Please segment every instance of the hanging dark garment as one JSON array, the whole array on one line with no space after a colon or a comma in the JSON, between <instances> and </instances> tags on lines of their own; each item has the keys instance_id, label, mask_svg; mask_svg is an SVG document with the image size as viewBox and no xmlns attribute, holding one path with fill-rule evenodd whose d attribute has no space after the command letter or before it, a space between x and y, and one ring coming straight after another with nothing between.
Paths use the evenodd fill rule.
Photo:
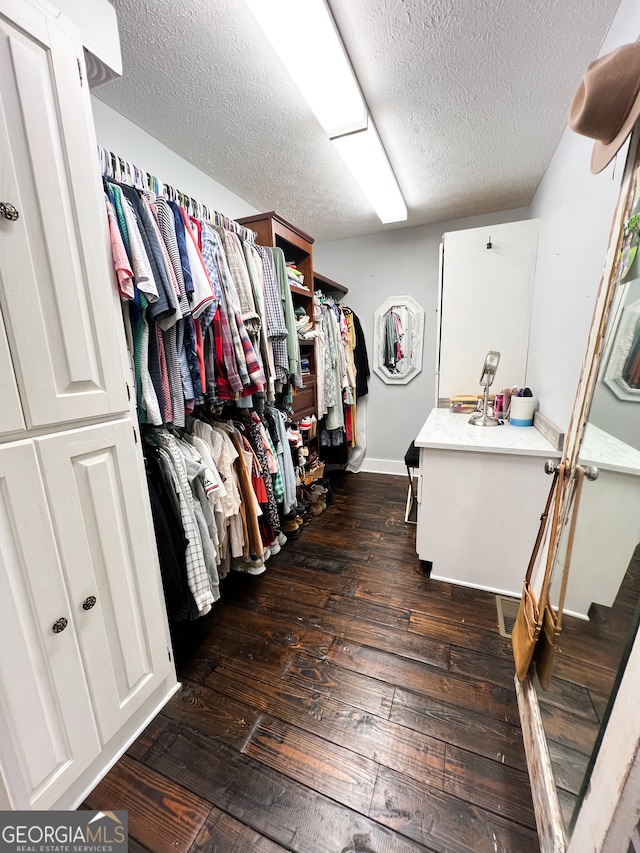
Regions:
<instances>
[{"instance_id":1,"label":"hanging dark garment","mask_svg":"<svg viewBox=\"0 0 640 853\"><path fill-rule=\"evenodd\" d=\"M258 415L244 415L244 421L246 428L245 434L257 458L260 468L260 475L264 483L267 497L267 501L260 504L264 514L260 519L261 528L263 532L263 541L270 544L280 530L280 520L271 475L269 471L267 457L260 430Z\"/></svg>"},{"instance_id":2,"label":"hanging dark garment","mask_svg":"<svg viewBox=\"0 0 640 853\"><path fill-rule=\"evenodd\" d=\"M188 585L186 563L186 553L187 542L176 506L177 498L168 491L174 487L167 483L158 459L156 448L145 446L144 453L147 478L164 592L168 613L171 621L180 621L198 619L199 613Z\"/></svg>"},{"instance_id":3,"label":"hanging dark garment","mask_svg":"<svg viewBox=\"0 0 640 853\"><path fill-rule=\"evenodd\" d=\"M356 341L356 345L354 351L354 361L356 369L356 399L368 394L368 380L370 376L370 372L366 344L364 335L360 321L355 312L352 312L353 316Z\"/></svg>"}]
</instances>

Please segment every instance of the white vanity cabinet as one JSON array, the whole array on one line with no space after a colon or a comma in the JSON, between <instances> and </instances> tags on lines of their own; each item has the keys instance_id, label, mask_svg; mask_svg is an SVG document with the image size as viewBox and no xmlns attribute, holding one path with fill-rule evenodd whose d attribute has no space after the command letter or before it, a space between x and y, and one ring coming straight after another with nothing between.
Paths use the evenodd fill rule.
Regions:
<instances>
[{"instance_id":1,"label":"white vanity cabinet","mask_svg":"<svg viewBox=\"0 0 640 853\"><path fill-rule=\"evenodd\" d=\"M540 514L551 486L551 478L544 473L545 459L559 459L559 454L534 427L513 427L507 424L489 429L470 425L467 415L453 414L443 409L433 409L415 442L420 451L416 547L419 558L432 563L431 578L520 597L523 580L538 530Z\"/></svg>"},{"instance_id":2,"label":"white vanity cabinet","mask_svg":"<svg viewBox=\"0 0 640 853\"><path fill-rule=\"evenodd\" d=\"M580 465L595 466L598 472L596 481L586 480L581 493L565 601L565 611L580 618L588 619L591 604L613 606L640 540L640 451L591 423L587 423L579 457ZM552 582L552 600L556 600L564 563L559 552Z\"/></svg>"},{"instance_id":3,"label":"white vanity cabinet","mask_svg":"<svg viewBox=\"0 0 640 853\"><path fill-rule=\"evenodd\" d=\"M128 397L124 337L111 278L108 236L82 48L70 25L24 0L0 0L0 204L0 408L0 711L0 808L74 808L168 698L176 685L143 464Z\"/></svg>"}]
</instances>

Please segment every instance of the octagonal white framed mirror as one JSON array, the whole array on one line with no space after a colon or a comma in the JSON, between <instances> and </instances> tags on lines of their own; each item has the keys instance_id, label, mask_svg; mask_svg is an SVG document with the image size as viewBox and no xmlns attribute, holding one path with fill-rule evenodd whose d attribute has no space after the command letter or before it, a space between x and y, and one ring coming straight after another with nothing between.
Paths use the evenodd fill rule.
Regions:
<instances>
[{"instance_id":1,"label":"octagonal white framed mirror","mask_svg":"<svg viewBox=\"0 0 640 853\"><path fill-rule=\"evenodd\" d=\"M374 371L386 384L407 384L420 373L422 366L422 358L424 327L424 309L410 296L390 297L381 304L375 312L374 339Z\"/></svg>"}]
</instances>

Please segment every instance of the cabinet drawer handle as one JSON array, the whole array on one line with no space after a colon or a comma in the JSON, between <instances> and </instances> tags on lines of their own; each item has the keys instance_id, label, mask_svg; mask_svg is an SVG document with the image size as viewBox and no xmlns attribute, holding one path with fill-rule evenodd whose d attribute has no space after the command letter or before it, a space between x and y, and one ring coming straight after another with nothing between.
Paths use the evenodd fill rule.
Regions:
<instances>
[{"instance_id":1,"label":"cabinet drawer handle","mask_svg":"<svg viewBox=\"0 0 640 853\"><path fill-rule=\"evenodd\" d=\"M0 202L0 215L10 221L16 221L19 217L19 213L17 209L11 204L7 202Z\"/></svg>"},{"instance_id":2,"label":"cabinet drawer handle","mask_svg":"<svg viewBox=\"0 0 640 853\"><path fill-rule=\"evenodd\" d=\"M88 596L83 602L82 606L84 610L88 610L92 609L95 605L97 600L95 596Z\"/></svg>"},{"instance_id":3,"label":"cabinet drawer handle","mask_svg":"<svg viewBox=\"0 0 640 853\"><path fill-rule=\"evenodd\" d=\"M53 633L57 634L63 631L67 627L68 621L65 617L61 617L53 624L52 629Z\"/></svg>"}]
</instances>

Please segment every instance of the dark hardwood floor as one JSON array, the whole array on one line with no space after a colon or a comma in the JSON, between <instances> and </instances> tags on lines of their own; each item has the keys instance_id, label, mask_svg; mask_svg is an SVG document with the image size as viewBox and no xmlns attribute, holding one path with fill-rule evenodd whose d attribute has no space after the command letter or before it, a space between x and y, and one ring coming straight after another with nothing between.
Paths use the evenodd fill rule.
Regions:
<instances>
[{"instance_id":1,"label":"dark hardwood floor","mask_svg":"<svg viewBox=\"0 0 640 853\"><path fill-rule=\"evenodd\" d=\"M189 626L177 644L180 691L88 797L84 806L99 809L128 809L132 851L222 853L295 851L299 853L402 853L425 850L452 853L526 853L539 850L515 696L510 644L498 633L495 596L430 580L422 571L414 550L415 527L404 524L406 478L360 474L334 478L334 503L270 560L268 571L260 577L234 576L223 582L223 598L207 617Z\"/></svg>"}]
</instances>

